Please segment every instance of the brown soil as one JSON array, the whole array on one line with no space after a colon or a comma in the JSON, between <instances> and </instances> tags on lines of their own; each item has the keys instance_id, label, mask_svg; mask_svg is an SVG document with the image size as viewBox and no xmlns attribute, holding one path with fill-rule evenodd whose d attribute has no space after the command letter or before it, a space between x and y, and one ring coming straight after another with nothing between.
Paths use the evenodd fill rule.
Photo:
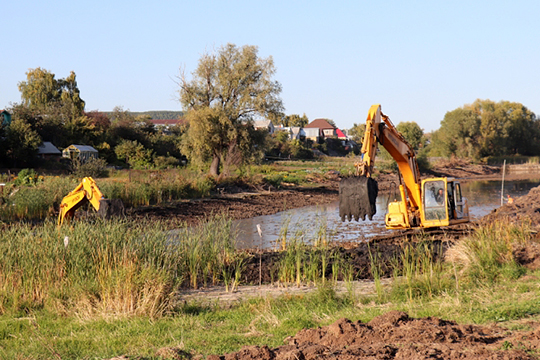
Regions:
<instances>
[{"instance_id":1,"label":"brown soil","mask_svg":"<svg viewBox=\"0 0 540 360\"><path fill-rule=\"evenodd\" d=\"M311 205L320 205L330 203L338 200L338 183L334 182L325 186L311 188L303 187L293 187L280 190L274 190L258 192L245 192L219 195L210 198L176 202L166 205L144 207L130 210L130 215L136 217L148 217L152 219L181 222L193 225L197 224L210 216L224 213L233 219L245 219L258 216L274 214L278 212Z\"/></svg>"},{"instance_id":2,"label":"brown soil","mask_svg":"<svg viewBox=\"0 0 540 360\"><path fill-rule=\"evenodd\" d=\"M524 350L536 349L540 343L540 327L533 331L522 333L510 333L496 326L459 325L454 322L429 317L416 319L408 317L405 312L392 311L373 319L368 323L342 319L326 327L302 330L294 336L285 339L285 345L272 349L266 346L247 346L237 352L220 356L210 356L206 359L238 360L257 359L267 360L280 359L431 359L535 359ZM519 340L520 350L511 349Z\"/></svg>"},{"instance_id":3,"label":"brown soil","mask_svg":"<svg viewBox=\"0 0 540 360\"><path fill-rule=\"evenodd\" d=\"M528 194L519 198L513 199L513 203L508 203L499 208L495 209L481 220L481 223L490 223L502 219L512 222L516 222L524 220L530 221L532 226L536 228L540 228L540 187L537 187L530 190Z\"/></svg>"}]
</instances>

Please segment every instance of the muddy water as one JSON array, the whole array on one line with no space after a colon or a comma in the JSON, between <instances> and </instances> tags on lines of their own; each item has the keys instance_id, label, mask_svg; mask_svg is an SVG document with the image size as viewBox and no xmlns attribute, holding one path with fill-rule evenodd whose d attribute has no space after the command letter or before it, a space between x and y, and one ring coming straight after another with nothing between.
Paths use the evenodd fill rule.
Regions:
<instances>
[{"instance_id":1,"label":"muddy water","mask_svg":"<svg viewBox=\"0 0 540 360\"><path fill-rule=\"evenodd\" d=\"M375 235L390 233L384 226L384 220L388 201L394 198L386 194L379 194L377 201L377 212L373 217L373 221L347 222L340 222L338 202L319 206L311 206L278 213L273 215L261 216L243 220L235 221L234 227L238 232L238 248L279 248L278 238L279 240L285 231L289 239L295 237L307 242L312 242L324 237L333 241L359 242ZM462 183L463 196L467 198L469 205L470 213L473 218L480 218L501 205L501 181L471 181ZM508 194L513 198L527 194L530 189L540 185L540 179L532 179L530 180L505 181L503 193L506 203ZM257 225L260 229L260 236Z\"/></svg>"}]
</instances>

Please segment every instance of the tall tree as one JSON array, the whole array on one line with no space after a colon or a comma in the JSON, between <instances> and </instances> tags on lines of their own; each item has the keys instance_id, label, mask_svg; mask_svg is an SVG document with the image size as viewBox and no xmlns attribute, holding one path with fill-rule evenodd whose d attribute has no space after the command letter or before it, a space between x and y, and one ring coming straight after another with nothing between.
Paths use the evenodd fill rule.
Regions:
<instances>
[{"instance_id":1,"label":"tall tree","mask_svg":"<svg viewBox=\"0 0 540 360\"><path fill-rule=\"evenodd\" d=\"M77 86L76 75L72 70L68 77L64 79L55 79L55 75L49 71L39 67L35 69L31 69L26 73L27 77L27 81L21 81L18 85L24 105L30 108L46 112L52 108L62 107L64 112L72 117L81 115L84 109L85 103L80 96L80 92Z\"/></svg>"},{"instance_id":2,"label":"tall tree","mask_svg":"<svg viewBox=\"0 0 540 360\"><path fill-rule=\"evenodd\" d=\"M285 116L283 125L287 127L303 127L309 123L309 120L305 113L301 116L297 114L293 114Z\"/></svg>"},{"instance_id":3,"label":"tall tree","mask_svg":"<svg viewBox=\"0 0 540 360\"><path fill-rule=\"evenodd\" d=\"M413 122L400 122L396 127L397 131L401 133L414 150L418 150L419 148L423 147L425 142L424 133L422 129L416 122L412 121Z\"/></svg>"},{"instance_id":4,"label":"tall tree","mask_svg":"<svg viewBox=\"0 0 540 360\"><path fill-rule=\"evenodd\" d=\"M450 156L467 157L477 159L488 156L513 155L519 154L524 155L534 155L539 154L540 124L534 113L529 110L523 105L519 103L504 101L496 102L478 99L475 102L446 113L439 130L433 133L430 154L437 156Z\"/></svg>"},{"instance_id":5,"label":"tall tree","mask_svg":"<svg viewBox=\"0 0 540 360\"><path fill-rule=\"evenodd\" d=\"M354 123L352 128L348 131L349 136L351 136L353 140L359 144L361 144L362 143L365 131L366 125L367 124L363 123L358 124Z\"/></svg>"},{"instance_id":6,"label":"tall tree","mask_svg":"<svg viewBox=\"0 0 540 360\"><path fill-rule=\"evenodd\" d=\"M258 116L267 117L282 112L283 106L280 97L281 85L272 79L275 72L273 57L259 58L257 46L246 46L238 47L232 43L221 47L217 52L204 54L199 60L198 66L192 74L192 80L188 79L182 70L179 76L179 99L184 108L189 125L183 145L183 151L191 161L202 162L211 160L209 174L218 175L220 171L220 164L228 157L247 156L254 147L254 133L249 129L254 118Z\"/></svg>"}]
</instances>

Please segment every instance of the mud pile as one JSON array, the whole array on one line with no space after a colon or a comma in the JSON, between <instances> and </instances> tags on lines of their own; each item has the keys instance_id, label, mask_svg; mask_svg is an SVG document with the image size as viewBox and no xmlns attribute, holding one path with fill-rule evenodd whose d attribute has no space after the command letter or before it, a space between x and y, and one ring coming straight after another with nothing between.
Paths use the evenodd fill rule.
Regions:
<instances>
[{"instance_id":1,"label":"mud pile","mask_svg":"<svg viewBox=\"0 0 540 360\"><path fill-rule=\"evenodd\" d=\"M540 228L540 186L530 190L528 194L515 199L512 203L508 203L494 210L489 214L483 217L480 221L481 224L488 224L497 221L505 220L503 221L517 222L526 220L530 220L533 227Z\"/></svg>"},{"instance_id":2,"label":"mud pile","mask_svg":"<svg viewBox=\"0 0 540 360\"><path fill-rule=\"evenodd\" d=\"M370 323L352 322L346 319L342 319L326 327L302 330L296 336L285 339L286 345L271 349L266 346L247 346L237 352L221 356L213 355L206 359L235 360L260 359L264 360L283 359L426 359L533 359L525 351L512 349L514 341L520 340L521 349L535 348L539 340L540 329L511 338L506 336L505 330L492 326L459 325L453 322L434 318L410 319L405 312L392 311L373 319Z\"/></svg>"}]
</instances>

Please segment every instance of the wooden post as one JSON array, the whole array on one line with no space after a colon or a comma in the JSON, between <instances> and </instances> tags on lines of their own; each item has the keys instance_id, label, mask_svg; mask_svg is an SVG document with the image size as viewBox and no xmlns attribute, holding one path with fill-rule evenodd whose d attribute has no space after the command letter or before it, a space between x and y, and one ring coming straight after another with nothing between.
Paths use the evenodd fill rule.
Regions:
<instances>
[{"instance_id":1,"label":"wooden post","mask_svg":"<svg viewBox=\"0 0 540 360\"><path fill-rule=\"evenodd\" d=\"M505 159L503 163L503 173L502 177L501 194L501 206L503 206L504 202L504 185L505 175L506 159Z\"/></svg>"}]
</instances>

